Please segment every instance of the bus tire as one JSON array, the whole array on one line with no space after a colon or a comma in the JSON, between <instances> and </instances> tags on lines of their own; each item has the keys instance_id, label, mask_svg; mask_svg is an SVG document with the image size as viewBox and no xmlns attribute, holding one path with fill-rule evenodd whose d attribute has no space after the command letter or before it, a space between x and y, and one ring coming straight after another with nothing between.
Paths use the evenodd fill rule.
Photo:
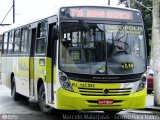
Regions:
<instances>
[{"instance_id":1,"label":"bus tire","mask_svg":"<svg viewBox=\"0 0 160 120\"><path fill-rule=\"evenodd\" d=\"M38 92L38 103L41 111L45 113L51 113L53 109L54 108L50 108L52 107L46 105L46 98L44 85L43 83L40 87L39 91Z\"/></svg>"},{"instance_id":2,"label":"bus tire","mask_svg":"<svg viewBox=\"0 0 160 120\"><path fill-rule=\"evenodd\" d=\"M21 100L26 101L24 102L29 102L29 97L28 97L21 95Z\"/></svg>"},{"instance_id":3,"label":"bus tire","mask_svg":"<svg viewBox=\"0 0 160 120\"><path fill-rule=\"evenodd\" d=\"M11 84L11 95L13 100L16 101L20 100L20 94L16 92L16 85L14 76L13 76Z\"/></svg>"},{"instance_id":4,"label":"bus tire","mask_svg":"<svg viewBox=\"0 0 160 120\"><path fill-rule=\"evenodd\" d=\"M152 90L147 90L147 94L151 94L152 92Z\"/></svg>"},{"instance_id":5,"label":"bus tire","mask_svg":"<svg viewBox=\"0 0 160 120\"><path fill-rule=\"evenodd\" d=\"M104 110L104 112L106 115L110 115L113 116L120 112L122 110L116 110L110 111Z\"/></svg>"}]
</instances>

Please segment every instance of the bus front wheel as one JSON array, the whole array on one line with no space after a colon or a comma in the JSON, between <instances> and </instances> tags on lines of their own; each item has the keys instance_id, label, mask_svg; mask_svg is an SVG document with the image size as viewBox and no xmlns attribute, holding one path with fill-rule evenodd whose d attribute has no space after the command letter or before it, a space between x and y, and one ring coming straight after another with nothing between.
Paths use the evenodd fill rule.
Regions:
<instances>
[{"instance_id":1,"label":"bus front wheel","mask_svg":"<svg viewBox=\"0 0 160 120\"><path fill-rule=\"evenodd\" d=\"M12 82L11 87L11 94L12 98L14 101L18 101L20 98L20 94L16 92L16 87L15 78L13 76L12 80L11 84Z\"/></svg>"},{"instance_id":2,"label":"bus front wheel","mask_svg":"<svg viewBox=\"0 0 160 120\"><path fill-rule=\"evenodd\" d=\"M51 113L53 109L54 108L50 108L52 107L46 105L46 97L44 85L42 84L40 87L38 94L38 100L39 106L41 111L45 113Z\"/></svg>"},{"instance_id":3,"label":"bus front wheel","mask_svg":"<svg viewBox=\"0 0 160 120\"><path fill-rule=\"evenodd\" d=\"M114 110L110 111L104 110L104 112L105 114L113 116L120 112L122 110Z\"/></svg>"}]
</instances>

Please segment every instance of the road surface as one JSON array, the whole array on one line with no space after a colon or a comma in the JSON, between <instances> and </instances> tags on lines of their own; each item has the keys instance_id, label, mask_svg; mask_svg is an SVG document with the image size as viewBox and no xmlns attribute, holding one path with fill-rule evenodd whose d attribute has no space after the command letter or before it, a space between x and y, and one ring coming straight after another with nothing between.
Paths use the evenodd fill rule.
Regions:
<instances>
[{"instance_id":1,"label":"road surface","mask_svg":"<svg viewBox=\"0 0 160 120\"><path fill-rule=\"evenodd\" d=\"M0 120L89 120L87 119L94 120L110 120L108 119L115 120L142 120L156 120L160 119L160 113L151 111L141 110L125 110L113 116L114 115L107 115L100 111L59 111L55 111L54 113L47 115L43 113L39 110L38 105L36 102L32 101L26 102L22 100L17 102L14 102L11 97L10 94L10 90L4 86L0 85ZM148 105L154 104L153 103L153 97L151 96L149 96L147 100Z\"/></svg>"}]
</instances>

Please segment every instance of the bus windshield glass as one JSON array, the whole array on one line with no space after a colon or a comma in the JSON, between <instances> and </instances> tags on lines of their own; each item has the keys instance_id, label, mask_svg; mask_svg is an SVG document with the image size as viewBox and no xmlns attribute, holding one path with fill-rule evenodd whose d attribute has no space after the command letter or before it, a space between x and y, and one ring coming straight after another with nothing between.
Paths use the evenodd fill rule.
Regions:
<instances>
[{"instance_id":1,"label":"bus windshield glass","mask_svg":"<svg viewBox=\"0 0 160 120\"><path fill-rule=\"evenodd\" d=\"M145 59L145 48L143 30L143 26L133 25L124 23L115 25L113 24L107 24L87 23L83 20L79 20L79 22L64 22L61 24L61 28L60 51L60 69L65 72L83 74L90 74L95 75L102 74L106 75L125 74L135 74L144 72L146 64Z\"/></svg>"}]
</instances>

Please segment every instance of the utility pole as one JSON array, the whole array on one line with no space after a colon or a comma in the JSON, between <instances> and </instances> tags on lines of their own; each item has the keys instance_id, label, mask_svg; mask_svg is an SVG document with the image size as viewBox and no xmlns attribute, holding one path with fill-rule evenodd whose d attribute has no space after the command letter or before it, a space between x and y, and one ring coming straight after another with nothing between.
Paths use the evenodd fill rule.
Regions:
<instances>
[{"instance_id":1,"label":"utility pole","mask_svg":"<svg viewBox=\"0 0 160 120\"><path fill-rule=\"evenodd\" d=\"M7 26L11 24L9 24L0 24L0 26Z\"/></svg>"},{"instance_id":2,"label":"utility pole","mask_svg":"<svg viewBox=\"0 0 160 120\"><path fill-rule=\"evenodd\" d=\"M13 0L13 23L15 23L15 0Z\"/></svg>"},{"instance_id":3,"label":"utility pole","mask_svg":"<svg viewBox=\"0 0 160 120\"><path fill-rule=\"evenodd\" d=\"M152 40L151 55L151 63L155 72L154 75L154 105L156 106L160 106L160 46L159 48L160 44L160 14L159 16L160 10L160 0L153 0L153 19L152 34Z\"/></svg>"},{"instance_id":4,"label":"utility pole","mask_svg":"<svg viewBox=\"0 0 160 120\"><path fill-rule=\"evenodd\" d=\"M15 23L15 0L13 0L13 5L12 6L6 14L2 21L0 22L0 26L6 26L11 24L3 24L4 21L12 9L13 9L13 23Z\"/></svg>"},{"instance_id":5,"label":"utility pole","mask_svg":"<svg viewBox=\"0 0 160 120\"><path fill-rule=\"evenodd\" d=\"M110 0L108 0L108 5L110 5Z\"/></svg>"}]
</instances>

